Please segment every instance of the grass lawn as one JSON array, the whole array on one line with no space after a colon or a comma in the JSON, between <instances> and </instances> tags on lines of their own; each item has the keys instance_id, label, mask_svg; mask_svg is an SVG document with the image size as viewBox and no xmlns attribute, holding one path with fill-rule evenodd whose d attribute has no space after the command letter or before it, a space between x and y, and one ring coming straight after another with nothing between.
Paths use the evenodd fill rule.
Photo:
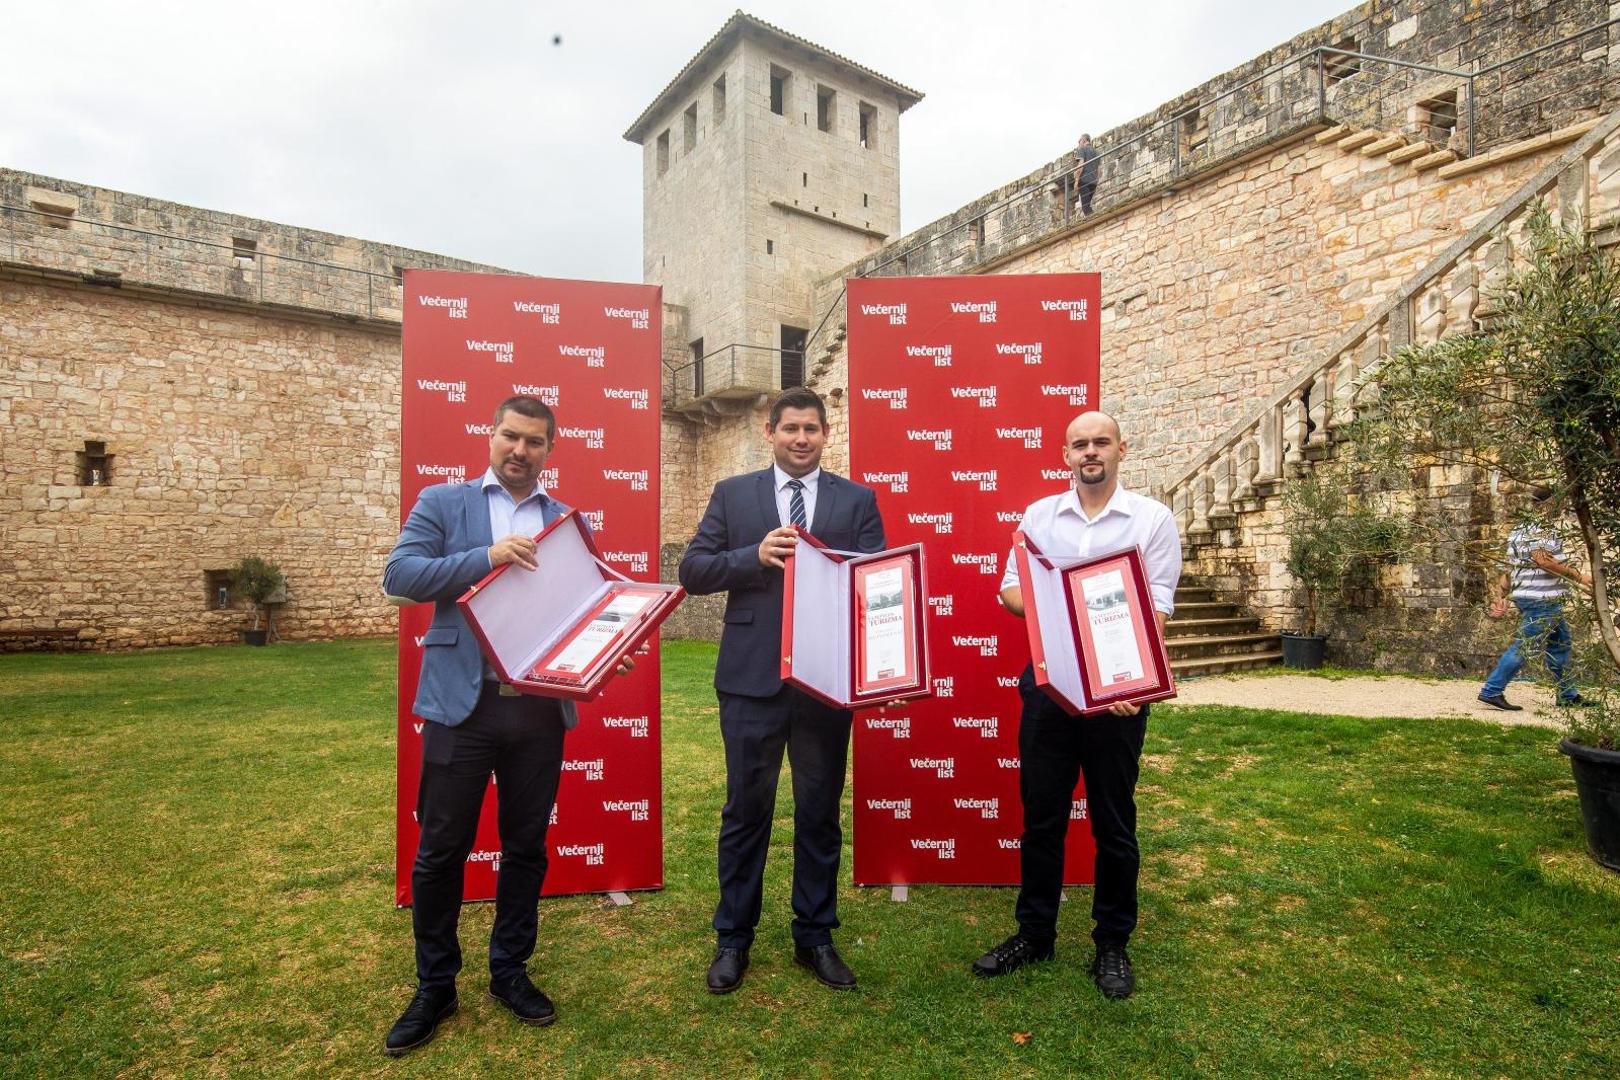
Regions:
<instances>
[{"instance_id":1,"label":"grass lawn","mask_svg":"<svg viewBox=\"0 0 1620 1080\"><path fill-rule=\"evenodd\" d=\"M1134 1000L1106 1003L1089 984L1088 893L1066 906L1057 962L988 983L966 973L971 958L1011 930L1012 889L917 888L903 905L881 890L843 889L840 947L862 982L853 995L827 992L791 964L786 875L791 845L785 784L767 881L765 919L745 987L728 998L707 995L701 977L710 954L714 840L724 781L706 645L678 643L665 647L666 889L614 910L587 896L545 900L534 974L560 1008L554 1028L525 1029L482 993L490 906L467 909L462 1009L430 1046L396 1063L380 1055L381 1037L412 991L409 914L392 909L393 643L367 641L114 655L0 656L0 1075L574 1075L1187 1076L1614 1076L1620 1056L1620 880L1585 857L1569 768L1549 732L1464 721L1369 721L1233 709L1154 707L1142 782L1143 898Z\"/></svg>"}]
</instances>

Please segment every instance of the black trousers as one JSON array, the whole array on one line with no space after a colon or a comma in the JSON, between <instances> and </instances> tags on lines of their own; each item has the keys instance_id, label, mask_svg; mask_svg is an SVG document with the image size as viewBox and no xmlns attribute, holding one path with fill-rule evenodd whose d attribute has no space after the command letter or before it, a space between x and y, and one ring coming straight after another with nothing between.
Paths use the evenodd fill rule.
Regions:
<instances>
[{"instance_id":1,"label":"black trousers","mask_svg":"<svg viewBox=\"0 0 1620 1080\"><path fill-rule=\"evenodd\" d=\"M763 878L784 748L790 762L794 801L794 847L791 932L796 945L807 947L831 943L831 931L837 927L837 885L842 839L839 817L853 713L830 707L787 685L769 699L718 693L727 771L727 800L723 808L718 843L719 900L713 922L720 946L747 949L752 943L761 912Z\"/></svg>"},{"instance_id":2,"label":"black trousers","mask_svg":"<svg viewBox=\"0 0 1620 1080\"><path fill-rule=\"evenodd\" d=\"M487 682L473 713L456 728L430 722L423 726L423 757L417 807L421 835L412 873L413 918L419 986L452 986L463 964L457 928L462 903L465 863L474 844L482 804L491 772L495 773L501 845L495 912L489 951L490 972L497 979L523 972L536 944L539 896L547 867L546 834L560 778L565 730L557 701L535 696L502 697L495 682Z\"/></svg>"},{"instance_id":3,"label":"black trousers","mask_svg":"<svg viewBox=\"0 0 1620 1080\"><path fill-rule=\"evenodd\" d=\"M1092 201L1097 185L1096 179L1087 180L1082 178L1079 184L1079 194L1082 214L1089 215L1092 211Z\"/></svg>"},{"instance_id":4,"label":"black trousers","mask_svg":"<svg viewBox=\"0 0 1620 1080\"><path fill-rule=\"evenodd\" d=\"M1015 914L1023 935L1043 944L1055 941L1064 869L1064 848L1076 782L1084 774L1087 808L1097 848L1092 914L1095 924L1092 937L1097 944L1126 944L1137 923L1137 886L1140 863L1134 796L1149 710L1145 705L1137 716L1070 717L1035 685L1032 668L1026 666L1018 684L1022 702L1019 735L1020 757L1020 791L1024 817L1020 856L1022 883Z\"/></svg>"}]
</instances>

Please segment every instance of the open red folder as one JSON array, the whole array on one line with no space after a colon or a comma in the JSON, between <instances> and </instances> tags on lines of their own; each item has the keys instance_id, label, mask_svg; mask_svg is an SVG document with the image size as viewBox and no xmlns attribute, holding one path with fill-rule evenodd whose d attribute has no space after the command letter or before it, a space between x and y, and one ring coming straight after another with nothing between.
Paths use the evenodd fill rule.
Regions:
<instances>
[{"instance_id":1,"label":"open red folder","mask_svg":"<svg viewBox=\"0 0 1620 1080\"><path fill-rule=\"evenodd\" d=\"M1158 624L1140 550L1136 547L1090 559L1048 559L1020 530L1013 539L1036 683L1070 715L1095 714L1118 702L1139 704L1176 696L1170 665Z\"/></svg>"},{"instance_id":2,"label":"open red folder","mask_svg":"<svg viewBox=\"0 0 1620 1080\"><path fill-rule=\"evenodd\" d=\"M642 644L685 597L679 586L627 580L603 564L579 513L570 509L537 535L534 572L509 564L498 567L458 599L458 606L480 643L484 655L503 681L524 693L589 701L599 695L621 659Z\"/></svg>"},{"instance_id":3,"label":"open red folder","mask_svg":"<svg viewBox=\"0 0 1620 1080\"><path fill-rule=\"evenodd\" d=\"M806 531L799 530L800 542L785 562L781 678L821 700L840 708L863 707L931 695L927 630L926 563L920 543L869 554L835 552Z\"/></svg>"}]
</instances>

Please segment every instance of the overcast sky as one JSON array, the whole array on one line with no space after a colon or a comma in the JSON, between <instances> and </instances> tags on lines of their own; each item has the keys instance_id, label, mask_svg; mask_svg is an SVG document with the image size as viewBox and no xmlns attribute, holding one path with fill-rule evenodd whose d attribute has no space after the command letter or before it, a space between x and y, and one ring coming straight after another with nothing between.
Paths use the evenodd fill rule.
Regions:
<instances>
[{"instance_id":1,"label":"overcast sky","mask_svg":"<svg viewBox=\"0 0 1620 1080\"><path fill-rule=\"evenodd\" d=\"M500 0L449 2L95 0L71 4L8 4L1 20L7 40L0 76L0 165L225 211L418 248L544 276L640 281L640 148L621 139L630 122L731 14L736 0L544 4ZM750 13L866 65L927 95L901 121L902 224L907 232L1060 155L1083 127L1099 134L1353 6L1351 0L1135 0L1125 3L947 0L925 3L750 0Z\"/></svg>"}]
</instances>

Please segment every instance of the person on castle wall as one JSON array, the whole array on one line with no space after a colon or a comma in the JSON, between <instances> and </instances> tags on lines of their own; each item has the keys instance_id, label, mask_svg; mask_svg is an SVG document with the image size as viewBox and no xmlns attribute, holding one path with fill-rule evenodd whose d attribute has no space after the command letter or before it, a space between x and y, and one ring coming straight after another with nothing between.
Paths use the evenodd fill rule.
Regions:
<instances>
[{"instance_id":1,"label":"person on castle wall","mask_svg":"<svg viewBox=\"0 0 1620 1080\"><path fill-rule=\"evenodd\" d=\"M1076 151L1076 159L1080 167L1078 173L1078 186L1080 207L1083 215L1089 216L1092 212L1092 200L1098 183L1099 167L1098 163L1099 153L1092 145L1091 136L1083 133L1079 138Z\"/></svg>"},{"instance_id":2,"label":"person on castle wall","mask_svg":"<svg viewBox=\"0 0 1620 1080\"><path fill-rule=\"evenodd\" d=\"M1139 858L1134 795L1150 706L1116 702L1105 715L1070 717L1036 685L1032 666L1026 665L1017 684L1022 704L1019 731L1020 787L1023 821L1020 849L1021 887L1015 910L1018 930L972 963L973 974L986 977L1005 975L1028 964L1054 959L1071 803L1077 781L1084 776L1088 813L1096 843L1092 979L1106 998L1123 999L1134 993L1135 975L1126 947L1137 923ZM1063 457L1073 476L1069 489L1036 501L1025 510L1020 528L1048 557L1094 557L1140 547L1161 633L1171 612L1182 567L1180 536L1172 512L1160 502L1128 490L1118 482L1118 470L1128 451L1117 420L1103 412L1078 415L1066 428ZM1000 587L1001 603L1016 616L1025 614L1014 557L1010 552Z\"/></svg>"},{"instance_id":3,"label":"person on castle wall","mask_svg":"<svg viewBox=\"0 0 1620 1080\"><path fill-rule=\"evenodd\" d=\"M1571 648L1571 632L1562 612L1570 580L1590 588L1591 577L1569 566L1558 534L1548 526L1526 523L1512 530L1507 541L1507 569L1495 581L1488 616L1496 620L1507 615L1509 600L1519 610L1520 624L1516 637L1488 677L1478 696L1480 701L1502 711L1522 711L1523 707L1509 702L1504 691L1523 665L1526 652L1541 653L1556 683L1558 706L1576 706L1584 703L1567 669ZM1544 516L1557 510L1553 490L1539 486L1531 492L1532 505Z\"/></svg>"},{"instance_id":4,"label":"person on castle wall","mask_svg":"<svg viewBox=\"0 0 1620 1080\"><path fill-rule=\"evenodd\" d=\"M826 405L817 393L801 387L784 390L771 405L763 433L775 459L769 468L724 479L715 486L703 518L679 565L679 582L692 594L728 593L715 679L728 789L718 836L719 899L713 920L718 946L706 974L707 990L718 995L736 990L743 980L761 911L763 878L784 748L790 761L795 809L791 931L796 962L833 990L854 989L857 980L833 946L832 931L837 928L837 883L842 841L839 817L853 713L823 704L780 679L780 654L785 562L805 529L834 549L875 552L885 549L884 529L873 490L819 468L829 434Z\"/></svg>"},{"instance_id":5,"label":"person on castle wall","mask_svg":"<svg viewBox=\"0 0 1620 1080\"><path fill-rule=\"evenodd\" d=\"M496 567L513 563L527 572L536 569L534 536L569 509L546 492L538 479L555 445L556 419L550 407L533 396L504 399L495 412L488 470L479 480L425 488L412 510L384 567L383 589L387 595L436 605L425 636L414 714L423 719L421 772L416 812L421 831L411 879L418 992L385 1037L384 1052L397 1057L431 1040L439 1023L457 1010L456 979L463 961L457 934L466 860L472 848L490 774L496 775L501 857L489 951L490 995L526 1024L545 1026L556 1019L552 1001L532 983L525 967L536 945L539 897L547 867L546 832L559 784L565 734L578 720L571 701L518 694L485 662L475 637L456 606L456 599Z\"/></svg>"}]
</instances>

